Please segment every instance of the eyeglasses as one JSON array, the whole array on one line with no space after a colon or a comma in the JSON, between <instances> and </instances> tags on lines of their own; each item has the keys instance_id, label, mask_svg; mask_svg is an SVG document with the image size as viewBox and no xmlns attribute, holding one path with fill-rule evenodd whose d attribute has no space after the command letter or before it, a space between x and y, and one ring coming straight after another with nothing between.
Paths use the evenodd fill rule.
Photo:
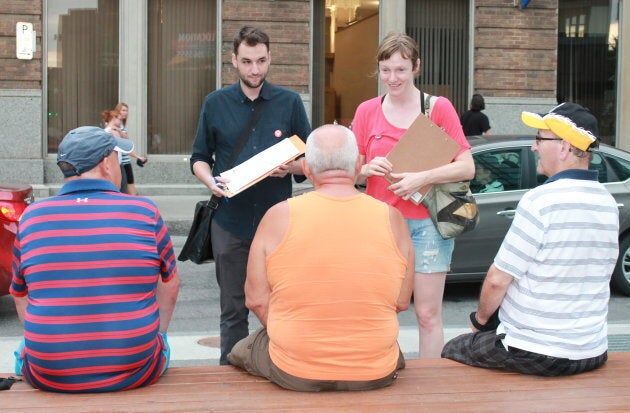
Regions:
<instances>
[{"instance_id":1,"label":"eyeglasses","mask_svg":"<svg viewBox=\"0 0 630 413\"><path fill-rule=\"evenodd\" d=\"M540 141L556 141L563 140L560 138L546 138L539 135L536 135L535 139L537 143L540 143Z\"/></svg>"}]
</instances>

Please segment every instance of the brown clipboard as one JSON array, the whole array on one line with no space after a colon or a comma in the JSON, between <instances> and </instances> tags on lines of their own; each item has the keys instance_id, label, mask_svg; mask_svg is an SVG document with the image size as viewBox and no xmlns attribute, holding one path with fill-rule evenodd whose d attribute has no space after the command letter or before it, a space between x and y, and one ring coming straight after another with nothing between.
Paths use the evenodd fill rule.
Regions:
<instances>
[{"instance_id":1,"label":"brown clipboard","mask_svg":"<svg viewBox=\"0 0 630 413\"><path fill-rule=\"evenodd\" d=\"M229 182L224 189L228 197L232 197L252 186L263 179L267 177L279 166L292 161L305 153L305 144L296 134L270 147L244 162L222 173L221 176L231 176L234 172L236 176L242 175L238 182Z\"/></svg>"},{"instance_id":2,"label":"brown clipboard","mask_svg":"<svg viewBox=\"0 0 630 413\"><path fill-rule=\"evenodd\" d=\"M429 119L426 115L421 113L403 135L386 157L393 164L393 173L412 172L418 172L432 169L450 163L461 149L460 145L438 126ZM409 199L414 203L419 204L430 189L432 185L425 185ZM386 179L394 184L397 180L386 174Z\"/></svg>"}]
</instances>

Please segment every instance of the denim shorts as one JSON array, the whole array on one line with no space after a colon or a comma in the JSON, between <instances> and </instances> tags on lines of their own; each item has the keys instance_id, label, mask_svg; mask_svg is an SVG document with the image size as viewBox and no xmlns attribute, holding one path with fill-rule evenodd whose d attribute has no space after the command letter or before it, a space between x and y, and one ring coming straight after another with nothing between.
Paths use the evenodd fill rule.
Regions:
<instances>
[{"instance_id":1,"label":"denim shorts","mask_svg":"<svg viewBox=\"0 0 630 413\"><path fill-rule=\"evenodd\" d=\"M444 240L437 231L430 218L424 219L406 219L410 232L415 252L415 273L424 273L422 274L448 272L450 268L451 257L454 249L454 239Z\"/></svg>"},{"instance_id":2,"label":"denim shorts","mask_svg":"<svg viewBox=\"0 0 630 413\"><path fill-rule=\"evenodd\" d=\"M20 375L21 377L24 364L24 356L25 340L23 337L19 344L17 349L14 352L15 359L14 370L15 375Z\"/></svg>"},{"instance_id":3,"label":"denim shorts","mask_svg":"<svg viewBox=\"0 0 630 413\"><path fill-rule=\"evenodd\" d=\"M168 341L168 337L166 333L159 332L164 344L164 348L162 351L162 353L165 358L165 363L161 373L162 375L167 370L170 363L171 353L170 345L169 345Z\"/></svg>"}]
</instances>

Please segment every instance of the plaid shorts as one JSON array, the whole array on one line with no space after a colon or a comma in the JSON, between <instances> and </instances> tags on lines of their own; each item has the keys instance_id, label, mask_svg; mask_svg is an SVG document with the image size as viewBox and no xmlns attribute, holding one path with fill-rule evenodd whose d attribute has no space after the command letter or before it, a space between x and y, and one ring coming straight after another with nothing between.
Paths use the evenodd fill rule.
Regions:
<instances>
[{"instance_id":1,"label":"plaid shorts","mask_svg":"<svg viewBox=\"0 0 630 413\"><path fill-rule=\"evenodd\" d=\"M501 341L506 334L497 334L495 329L490 331L464 334L449 341L444 347L441 356L453 360L476 367L501 369L524 374L547 376L559 376L579 374L598 368L607 361L607 352L595 357L579 360L573 360L548 356L511 347L507 351Z\"/></svg>"}]
</instances>

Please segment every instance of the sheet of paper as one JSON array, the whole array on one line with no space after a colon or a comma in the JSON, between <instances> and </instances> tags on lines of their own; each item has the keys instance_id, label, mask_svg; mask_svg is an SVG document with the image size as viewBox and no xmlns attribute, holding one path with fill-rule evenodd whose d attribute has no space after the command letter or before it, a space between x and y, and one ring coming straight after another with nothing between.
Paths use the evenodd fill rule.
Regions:
<instances>
[{"instance_id":1,"label":"sheet of paper","mask_svg":"<svg viewBox=\"0 0 630 413\"><path fill-rule=\"evenodd\" d=\"M295 158L304 152L303 147L304 143L296 136L285 139L229 170L223 172L221 176L230 180L227 184L227 190L231 195L235 195L267 176L277 167Z\"/></svg>"}]
</instances>

